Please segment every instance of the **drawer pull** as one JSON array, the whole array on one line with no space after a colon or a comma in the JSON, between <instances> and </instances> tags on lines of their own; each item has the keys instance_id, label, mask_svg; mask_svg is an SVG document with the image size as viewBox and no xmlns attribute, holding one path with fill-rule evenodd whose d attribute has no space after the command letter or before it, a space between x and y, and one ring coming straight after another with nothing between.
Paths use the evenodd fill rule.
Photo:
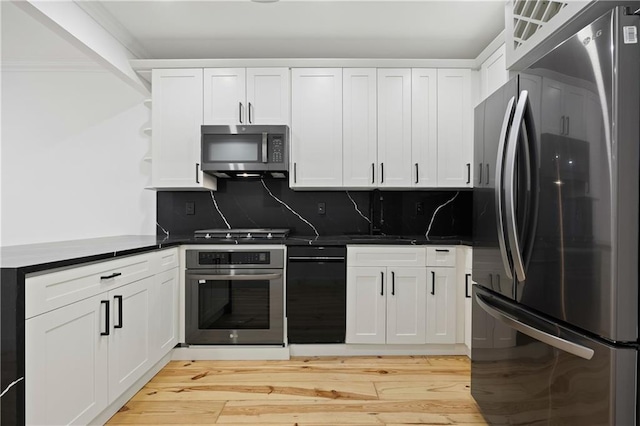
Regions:
<instances>
[{"instance_id":1,"label":"drawer pull","mask_svg":"<svg viewBox=\"0 0 640 426\"><path fill-rule=\"evenodd\" d=\"M384 296L384 272L381 272L381 291L380 295L383 296Z\"/></svg>"},{"instance_id":2,"label":"drawer pull","mask_svg":"<svg viewBox=\"0 0 640 426\"><path fill-rule=\"evenodd\" d=\"M451 250L447 249L437 249L434 251L439 252L447 252L447 253Z\"/></svg>"},{"instance_id":3,"label":"drawer pull","mask_svg":"<svg viewBox=\"0 0 640 426\"><path fill-rule=\"evenodd\" d=\"M435 272L433 271L431 271L432 279L432 284L431 295L435 295L435 279L436 281Z\"/></svg>"},{"instance_id":4,"label":"drawer pull","mask_svg":"<svg viewBox=\"0 0 640 426\"><path fill-rule=\"evenodd\" d=\"M391 274L392 278L392 291L391 293L394 297L395 295L395 274L392 270Z\"/></svg>"},{"instance_id":5,"label":"drawer pull","mask_svg":"<svg viewBox=\"0 0 640 426\"><path fill-rule=\"evenodd\" d=\"M107 276L101 276L100 279L103 280L111 279L122 275L123 274L118 272Z\"/></svg>"}]
</instances>

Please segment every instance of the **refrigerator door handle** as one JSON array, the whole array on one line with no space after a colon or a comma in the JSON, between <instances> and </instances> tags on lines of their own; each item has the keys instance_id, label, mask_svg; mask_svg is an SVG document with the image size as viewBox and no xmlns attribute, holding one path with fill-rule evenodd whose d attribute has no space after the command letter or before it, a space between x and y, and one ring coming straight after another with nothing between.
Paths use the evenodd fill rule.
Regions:
<instances>
[{"instance_id":1,"label":"refrigerator door handle","mask_svg":"<svg viewBox=\"0 0 640 426\"><path fill-rule=\"evenodd\" d=\"M592 349L544 332L520 321L492 306L490 306L490 302L477 293L476 300L482 309L486 311L490 316L512 328L537 340L563 351L574 355L584 359L589 360L593 357L594 353Z\"/></svg>"},{"instance_id":2,"label":"refrigerator door handle","mask_svg":"<svg viewBox=\"0 0 640 426\"><path fill-rule=\"evenodd\" d=\"M507 138L507 134L512 116L515 102L515 96L510 99L506 110L500 135L496 164L495 178L496 186L496 195L495 199L496 205L496 217L498 240L500 252L507 277L510 279L512 278L510 261L507 252L503 219L503 201L502 197L504 162L505 145Z\"/></svg>"},{"instance_id":3,"label":"refrigerator door handle","mask_svg":"<svg viewBox=\"0 0 640 426\"><path fill-rule=\"evenodd\" d=\"M513 123L509 132L505 165L505 213L507 225L506 228L513 262L515 271L518 281L524 281L526 277L520 242L517 232L516 211L516 184L515 180L516 166L516 160L519 137L523 126L525 111L528 104L528 91L523 90L518 101L514 115Z\"/></svg>"}]
</instances>

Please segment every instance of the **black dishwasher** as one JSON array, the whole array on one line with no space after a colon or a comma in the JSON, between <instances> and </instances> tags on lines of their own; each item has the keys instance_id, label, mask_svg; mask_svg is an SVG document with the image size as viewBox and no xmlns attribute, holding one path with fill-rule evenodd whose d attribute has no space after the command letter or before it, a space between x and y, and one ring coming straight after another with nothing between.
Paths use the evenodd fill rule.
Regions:
<instances>
[{"instance_id":1,"label":"black dishwasher","mask_svg":"<svg viewBox=\"0 0 640 426\"><path fill-rule=\"evenodd\" d=\"M346 326L346 247L323 247L293 246L288 248L286 300L288 343L344 343Z\"/></svg>"}]
</instances>

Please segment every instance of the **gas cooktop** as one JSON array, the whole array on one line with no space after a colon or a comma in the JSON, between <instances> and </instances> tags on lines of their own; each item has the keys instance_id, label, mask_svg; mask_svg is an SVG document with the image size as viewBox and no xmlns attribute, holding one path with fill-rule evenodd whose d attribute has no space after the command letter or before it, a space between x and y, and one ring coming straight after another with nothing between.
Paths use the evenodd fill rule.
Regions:
<instances>
[{"instance_id":1,"label":"gas cooktop","mask_svg":"<svg viewBox=\"0 0 640 426\"><path fill-rule=\"evenodd\" d=\"M289 234L290 230L288 229L276 229L272 228L256 229L245 229L238 228L234 229L216 229L198 230L194 232L194 237L199 238L212 239L210 238L221 239L279 239L284 238Z\"/></svg>"}]
</instances>

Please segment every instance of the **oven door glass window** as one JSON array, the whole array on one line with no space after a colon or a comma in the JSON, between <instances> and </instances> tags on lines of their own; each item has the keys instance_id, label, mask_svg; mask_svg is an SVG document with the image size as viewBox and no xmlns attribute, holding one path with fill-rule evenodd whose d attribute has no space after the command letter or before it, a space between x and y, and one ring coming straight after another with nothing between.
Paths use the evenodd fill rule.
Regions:
<instances>
[{"instance_id":1,"label":"oven door glass window","mask_svg":"<svg viewBox=\"0 0 640 426\"><path fill-rule=\"evenodd\" d=\"M227 330L232 329L236 330L249 329L253 330L270 328L270 280L213 280L199 279L198 284L198 328L202 330Z\"/></svg>"}]
</instances>

